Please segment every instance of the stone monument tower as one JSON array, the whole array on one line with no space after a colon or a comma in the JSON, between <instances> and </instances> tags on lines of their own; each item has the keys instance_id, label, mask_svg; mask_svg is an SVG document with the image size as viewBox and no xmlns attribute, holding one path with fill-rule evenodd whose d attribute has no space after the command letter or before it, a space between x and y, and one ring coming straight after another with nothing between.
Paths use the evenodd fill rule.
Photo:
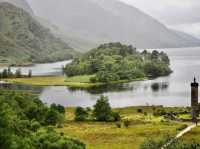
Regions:
<instances>
[{"instance_id":1,"label":"stone monument tower","mask_svg":"<svg viewBox=\"0 0 200 149\"><path fill-rule=\"evenodd\" d=\"M199 84L196 82L196 78L194 78L194 82L191 83L191 101L192 115L192 121L196 123L197 122L198 114L198 88Z\"/></svg>"}]
</instances>

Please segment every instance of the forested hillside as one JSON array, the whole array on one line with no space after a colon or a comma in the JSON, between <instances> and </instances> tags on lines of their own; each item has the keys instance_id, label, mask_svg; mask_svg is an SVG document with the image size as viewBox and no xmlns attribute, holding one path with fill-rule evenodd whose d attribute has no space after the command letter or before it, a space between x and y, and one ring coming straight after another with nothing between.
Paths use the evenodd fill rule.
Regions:
<instances>
[{"instance_id":1,"label":"forested hillside","mask_svg":"<svg viewBox=\"0 0 200 149\"><path fill-rule=\"evenodd\" d=\"M85 145L79 141L68 137L64 136L64 134L60 134L55 131L52 126L61 125L64 120L65 108L59 105L52 104L50 108L48 107L33 95L30 93L18 91L9 91L1 90L0 93L0 148L3 149L85 149Z\"/></svg>"},{"instance_id":2,"label":"forested hillside","mask_svg":"<svg viewBox=\"0 0 200 149\"><path fill-rule=\"evenodd\" d=\"M20 8L18 8L13 5L9 3L0 3L0 63L11 64L22 64L40 62L46 62L62 60L66 59L70 59L77 53L65 43L61 40L55 37L49 30L45 28L41 25L30 15L26 12Z\"/></svg>"}]
</instances>

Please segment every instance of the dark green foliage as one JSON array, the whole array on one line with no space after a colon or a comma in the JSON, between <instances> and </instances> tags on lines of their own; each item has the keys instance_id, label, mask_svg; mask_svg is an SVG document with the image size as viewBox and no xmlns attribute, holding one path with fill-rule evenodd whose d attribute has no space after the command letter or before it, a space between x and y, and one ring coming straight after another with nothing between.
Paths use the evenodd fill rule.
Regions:
<instances>
[{"instance_id":1,"label":"dark green foliage","mask_svg":"<svg viewBox=\"0 0 200 149\"><path fill-rule=\"evenodd\" d=\"M121 119L121 117L119 113L117 112L112 112L112 114L111 114L113 118L113 121L120 121Z\"/></svg>"},{"instance_id":2,"label":"dark green foliage","mask_svg":"<svg viewBox=\"0 0 200 149\"><path fill-rule=\"evenodd\" d=\"M167 113L164 108L160 108L156 109L153 113L154 116L163 116L167 114Z\"/></svg>"},{"instance_id":3,"label":"dark green foliage","mask_svg":"<svg viewBox=\"0 0 200 149\"><path fill-rule=\"evenodd\" d=\"M94 106L94 110L93 112L95 117L97 121L110 121L112 117L111 118L112 112L110 105L108 101L108 98L104 96L101 96L99 100L97 100L97 102Z\"/></svg>"},{"instance_id":4,"label":"dark green foliage","mask_svg":"<svg viewBox=\"0 0 200 149\"><path fill-rule=\"evenodd\" d=\"M29 78L33 77L32 76L32 70L29 70L28 75Z\"/></svg>"},{"instance_id":5,"label":"dark green foliage","mask_svg":"<svg viewBox=\"0 0 200 149\"><path fill-rule=\"evenodd\" d=\"M61 116L58 111L53 109L49 109L47 113L46 114L45 120L45 124L50 125L55 125L59 122L61 121Z\"/></svg>"},{"instance_id":6,"label":"dark green foliage","mask_svg":"<svg viewBox=\"0 0 200 149\"><path fill-rule=\"evenodd\" d=\"M36 149L84 149L86 148L84 144L81 142L77 140L65 137L60 134L59 134L54 131L50 129L45 132L40 132L36 133L33 137L34 143Z\"/></svg>"},{"instance_id":7,"label":"dark green foliage","mask_svg":"<svg viewBox=\"0 0 200 149\"><path fill-rule=\"evenodd\" d=\"M74 59L72 63L66 66L65 73L69 76L84 75L97 74L89 80L92 82L103 82L108 83L113 81L126 80L131 80L139 78L150 77L156 77L170 74L171 72L169 65L169 59L167 55L163 52L154 51L151 53L146 51L139 53L136 49L131 46L122 45L121 43L110 43L101 45L97 48L90 51L79 58Z\"/></svg>"},{"instance_id":8,"label":"dark green foliage","mask_svg":"<svg viewBox=\"0 0 200 149\"><path fill-rule=\"evenodd\" d=\"M138 113L142 113L144 111L141 109L137 109L137 110Z\"/></svg>"},{"instance_id":9,"label":"dark green foliage","mask_svg":"<svg viewBox=\"0 0 200 149\"><path fill-rule=\"evenodd\" d=\"M87 110L81 107L77 107L75 113L75 120L78 121L83 121L87 120L87 119L89 115Z\"/></svg>"},{"instance_id":10,"label":"dark green foliage","mask_svg":"<svg viewBox=\"0 0 200 149\"><path fill-rule=\"evenodd\" d=\"M59 113L63 113L64 115L65 111L65 107L59 104L58 105L54 104L52 104L50 108L59 112Z\"/></svg>"},{"instance_id":11,"label":"dark green foliage","mask_svg":"<svg viewBox=\"0 0 200 149\"><path fill-rule=\"evenodd\" d=\"M0 63L11 64L15 65L17 64L21 65L22 64L28 64L36 62L58 61L59 60L70 59L77 53L72 49L65 43L59 39L54 36L49 30L45 28L33 17L26 12L19 8L18 8L11 4L7 3L1 3L0 6Z\"/></svg>"},{"instance_id":12,"label":"dark green foliage","mask_svg":"<svg viewBox=\"0 0 200 149\"><path fill-rule=\"evenodd\" d=\"M22 77L21 70L19 69L17 69L15 74L16 78L21 78Z\"/></svg>"},{"instance_id":13,"label":"dark green foliage","mask_svg":"<svg viewBox=\"0 0 200 149\"><path fill-rule=\"evenodd\" d=\"M125 127L128 128L129 127L131 123L130 120L126 119L123 121Z\"/></svg>"},{"instance_id":14,"label":"dark green foliage","mask_svg":"<svg viewBox=\"0 0 200 149\"><path fill-rule=\"evenodd\" d=\"M56 132L50 131L44 132L40 130L41 127L46 128L48 124L54 124L60 123L60 117L63 119L62 115L64 115L53 109L49 108L33 95L29 93L20 92L14 91L8 91L0 90L0 148L3 149L39 149L37 148L46 149L85 149L85 145L78 141L66 137L58 134Z\"/></svg>"},{"instance_id":15,"label":"dark green foliage","mask_svg":"<svg viewBox=\"0 0 200 149\"><path fill-rule=\"evenodd\" d=\"M121 118L119 113L115 112L113 112L108 101L108 98L104 96L101 96L97 101L97 102L94 106L93 114L96 120L99 121L119 121Z\"/></svg>"},{"instance_id":16,"label":"dark green foliage","mask_svg":"<svg viewBox=\"0 0 200 149\"><path fill-rule=\"evenodd\" d=\"M10 66L8 69L4 69L1 73L0 71L0 79L7 78L17 78L28 77L32 77L32 73L30 70L27 76L26 75L22 75L21 70L19 69L17 69L15 73L12 73Z\"/></svg>"}]
</instances>

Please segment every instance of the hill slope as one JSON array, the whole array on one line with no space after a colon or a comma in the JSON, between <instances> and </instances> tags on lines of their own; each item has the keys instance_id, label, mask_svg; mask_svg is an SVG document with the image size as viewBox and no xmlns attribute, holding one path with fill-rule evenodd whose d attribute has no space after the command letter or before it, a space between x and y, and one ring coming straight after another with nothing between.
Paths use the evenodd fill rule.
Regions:
<instances>
[{"instance_id":1,"label":"hill slope","mask_svg":"<svg viewBox=\"0 0 200 149\"><path fill-rule=\"evenodd\" d=\"M14 5L7 3L0 3L0 59L0 63L13 64L19 64L39 62L44 62L62 60L72 58L76 52L72 49L65 43L59 39L54 37L49 30L40 25L33 17L23 10L14 6Z\"/></svg>"},{"instance_id":2,"label":"hill slope","mask_svg":"<svg viewBox=\"0 0 200 149\"><path fill-rule=\"evenodd\" d=\"M177 47L196 46L200 46L200 41L193 38L189 38L185 39L180 36L175 32L169 29L159 22L153 18L142 12L136 8L125 4L116 0L62 0L57 1L51 0L34 0L30 3L35 13L39 16L49 20L57 25L64 31L68 33L68 37L70 35L79 39L85 39L97 44L102 43L113 41L118 41L135 45L139 48L162 48Z\"/></svg>"},{"instance_id":3,"label":"hill slope","mask_svg":"<svg viewBox=\"0 0 200 149\"><path fill-rule=\"evenodd\" d=\"M0 0L0 4L2 2L7 2L12 4L27 11L28 13L33 14L33 12L26 0Z\"/></svg>"}]
</instances>

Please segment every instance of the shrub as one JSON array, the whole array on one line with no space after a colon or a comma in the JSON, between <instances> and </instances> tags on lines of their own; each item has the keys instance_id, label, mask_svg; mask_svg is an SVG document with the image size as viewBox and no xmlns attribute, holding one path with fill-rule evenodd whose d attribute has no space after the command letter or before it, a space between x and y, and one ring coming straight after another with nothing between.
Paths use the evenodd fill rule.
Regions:
<instances>
[{"instance_id":1,"label":"shrub","mask_svg":"<svg viewBox=\"0 0 200 149\"><path fill-rule=\"evenodd\" d=\"M124 125L127 129L129 127L131 123L130 120L126 119L125 121L124 119Z\"/></svg>"},{"instance_id":2,"label":"shrub","mask_svg":"<svg viewBox=\"0 0 200 149\"><path fill-rule=\"evenodd\" d=\"M47 125L55 125L60 121L61 117L61 115L55 110L51 109L49 110L48 111L46 115L45 122Z\"/></svg>"},{"instance_id":3,"label":"shrub","mask_svg":"<svg viewBox=\"0 0 200 149\"><path fill-rule=\"evenodd\" d=\"M91 83L96 83L97 82L97 78L95 77L91 77L90 80Z\"/></svg>"},{"instance_id":4,"label":"shrub","mask_svg":"<svg viewBox=\"0 0 200 149\"><path fill-rule=\"evenodd\" d=\"M158 108L160 109L156 109L153 113L154 116L162 116L166 114L166 113L165 109L161 108L162 109Z\"/></svg>"},{"instance_id":5,"label":"shrub","mask_svg":"<svg viewBox=\"0 0 200 149\"><path fill-rule=\"evenodd\" d=\"M108 101L108 98L104 96L102 96L96 101L98 102L94 105L94 109L93 114L95 117L97 121L109 121L112 116L112 113L110 105Z\"/></svg>"},{"instance_id":6,"label":"shrub","mask_svg":"<svg viewBox=\"0 0 200 149\"><path fill-rule=\"evenodd\" d=\"M120 121L121 119L121 117L119 113L117 112L112 112L112 116L115 122L116 121Z\"/></svg>"},{"instance_id":7,"label":"shrub","mask_svg":"<svg viewBox=\"0 0 200 149\"><path fill-rule=\"evenodd\" d=\"M49 131L49 130L45 132L41 132L37 133L33 136L33 140L34 144L33 144L35 148L32 149L37 149L53 149L86 149L85 144L84 144L78 140L72 139L73 138L68 138L62 135L57 133L53 130Z\"/></svg>"},{"instance_id":8,"label":"shrub","mask_svg":"<svg viewBox=\"0 0 200 149\"><path fill-rule=\"evenodd\" d=\"M32 131L36 132L41 126L39 122L34 120L32 121L31 122L31 126L30 127Z\"/></svg>"},{"instance_id":9,"label":"shrub","mask_svg":"<svg viewBox=\"0 0 200 149\"><path fill-rule=\"evenodd\" d=\"M50 108L59 112L60 113L64 114L65 112L65 107L59 104L58 105L54 104L53 105L52 103Z\"/></svg>"},{"instance_id":10,"label":"shrub","mask_svg":"<svg viewBox=\"0 0 200 149\"><path fill-rule=\"evenodd\" d=\"M78 121L83 121L87 120L89 114L88 113L86 109L85 111L85 109L81 107L77 107L75 111L75 120Z\"/></svg>"},{"instance_id":11,"label":"shrub","mask_svg":"<svg viewBox=\"0 0 200 149\"><path fill-rule=\"evenodd\" d=\"M144 111L141 109L137 109L137 110L138 113L142 113Z\"/></svg>"},{"instance_id":12,"label":"shrub","mask_svg":"<svg viewBox=\"0 0 200 149\"><path fill-rule=\"evenodd\" d=\"M116 126L117 128L121 128L121 122L116 122Z\"/></svg>"}]
</instances>

